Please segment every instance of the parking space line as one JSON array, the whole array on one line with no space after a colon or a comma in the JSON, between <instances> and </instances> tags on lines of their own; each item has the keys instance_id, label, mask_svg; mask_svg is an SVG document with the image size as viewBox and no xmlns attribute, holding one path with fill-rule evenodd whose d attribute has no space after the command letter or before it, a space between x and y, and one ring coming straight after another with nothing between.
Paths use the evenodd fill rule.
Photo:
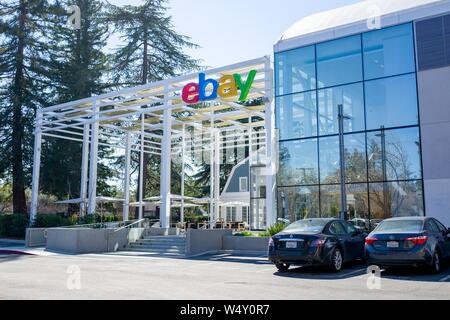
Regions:
<instances>
[{"instance_id":1,"label":"parking space line","mask_svg":"<svg viewBox=\"0 0 450 320\"><path fill-rule=\"evenodd\" d=\"M439 282L447 282L445 281L450 280L450 275L446 275L446 276L440 279Z\"/></svg>"},{"instance_id":2,"label":"parking space line","mask_svg":"<svg viewBox=\"0 0 450 320\"><path fill-rule=\"evenodd\" d=\"M338 278L342 278L355 274L359 273L365 270L366 269L360 269L356 270L349 272L338 275Z\"/></svg>"}]
</instances>

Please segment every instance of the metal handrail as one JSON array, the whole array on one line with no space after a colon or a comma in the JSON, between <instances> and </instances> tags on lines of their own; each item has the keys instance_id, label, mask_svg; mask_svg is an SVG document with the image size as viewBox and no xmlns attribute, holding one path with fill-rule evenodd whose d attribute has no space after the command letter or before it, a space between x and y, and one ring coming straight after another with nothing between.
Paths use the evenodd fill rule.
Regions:
<instances>
[{"instance_id":1,"label":"metal handrail","mask_svg":"<svg viewBox=\"0 0 450 320\"><path fill-rule=\"evenodd\" d=\"M142 218L144 219L137 220L134 222L125 226L119 228L115 230L114 231L113 233L119 232L119 231L133 227L135 225L140 224L148 220L147 218ZM150 220L149 221L150 223Z\"/></svg>"}]
</instances>

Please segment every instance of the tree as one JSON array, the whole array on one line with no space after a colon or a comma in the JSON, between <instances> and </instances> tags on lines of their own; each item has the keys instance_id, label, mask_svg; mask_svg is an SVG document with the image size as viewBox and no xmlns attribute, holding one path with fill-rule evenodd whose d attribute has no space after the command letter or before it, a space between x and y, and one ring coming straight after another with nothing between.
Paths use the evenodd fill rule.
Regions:
<instances>
[{"instance_id":1,"label":"tree","mask_svg":"<svg viewBox=\"0 0 450 320\"><path fill-rule=\"evenodd\" d=\"M47 46L43 40L48 4L46 0L26 0L6 1L0 0L0 11L2 11L2 18L0 22L0 134L2 138L0 144L2 152L0 154L0 172L12 174L13 208L13 213L27 213L25 190L30 181L34 124L36 110L46 104L44 96L48 82L45 76L45 71L42 66L45 65Z\"/></svg>"},{"instance_id":2,"label":"tree","mask_svg":"<svg viewBox=\"0 0 450 320\"><path fill-rule=\"evenodd\" d=\"M85 98L104 93L107 86L103 77L107 69L107 58L104 52L109 35L109 31L104 16L103 2L96 0L79 0L73 1L59 0L54 2L51 9L52 15L47 31L50 58L48 64L48 69L51 74L55 99L52 104L57 104ZM57 139L46 139L43 146L42 168L41 172L44 177L41 184L44 191L62 198L74 198L79 197L81 174L81 143ZM107 183L108 178L112 175L112 170L100 161L98 169L98 193L104 195L113 195L113 191ZM81 13L81 27L78 31L67 26L68 15L65 10L71 3L79 6ZM99 158L107 158L112 156L112 150L101 146L99 152Z\"/></svg>"},{"instance_id":3,"label":"tree","mask_svg":"<svg viewBox=\"0 0 450 320\"><path fill-rule=\"evenodd\" d=\"M118 87L138 85L161 80L187 71L191 71L199 68L199 61L193 59L184 52L186 48L194 48L198 47L187 37L179 34L174 29L170 18L167 14L166 0L146 0L143 5L137 6L126 5L122 7L108 5L108 20L115 26L115 30L119 32L122 45L118 46L110 57L111 66L110 77L113 83ZM159 156L144 154L144 191L152 187L156 190L155 182L151 182L153 186L147 185L154 179L149 179L149 170L157 170L160 160ZM159 179L156 185L159 186Z\"/></svg>"}]
</instances>

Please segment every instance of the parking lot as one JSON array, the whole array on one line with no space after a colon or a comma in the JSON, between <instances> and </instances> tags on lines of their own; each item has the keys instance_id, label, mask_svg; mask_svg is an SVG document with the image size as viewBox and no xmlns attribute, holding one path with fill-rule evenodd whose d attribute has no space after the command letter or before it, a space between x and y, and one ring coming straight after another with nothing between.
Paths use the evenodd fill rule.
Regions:
<instances>
[{"instance_id":1,"label":"parking lot","mask_svg":"<svg viewBox=\"0 0 450 320\"><path fill-rule=\"evenodd\" d=\"M243 256L227 254L205 256L192 259L178 259L158 256L98 255L69 256L65 255L30 256L2 254L0 258L0 299L192 299L197 300L220 299L260 300L277 299L450 299L450 268L446 267L443 273L438 275L430 275L415 269L392 269L382 272L379 289L369 289L367 284L369 277L364 264L356 264L348 266L339 274L331 274L323 270L307 268L293 268L289 273L280 273L262 256Z\"/></svg>"}]
</instances>

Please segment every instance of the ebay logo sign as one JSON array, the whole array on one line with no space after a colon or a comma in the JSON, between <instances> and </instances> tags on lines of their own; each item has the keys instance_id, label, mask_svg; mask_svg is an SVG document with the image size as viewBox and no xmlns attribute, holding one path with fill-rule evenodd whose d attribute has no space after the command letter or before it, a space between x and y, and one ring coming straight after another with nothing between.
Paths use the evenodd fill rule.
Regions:
<instances>
[{"instance_id":1,"label":"ebay logo sign","mask_svg":"<svg viewBox=\"0 0 450 320\"><path fill-rule=\"evenodd\" d=\"M182 89L182 100L187 104L194 104L205 101L217 99L219 97L227 99L239 96L238 101L245 101L247 98L257 73L257 70L251 70L247 76L246 80L243 80L241 74L223 75L219 80L207 79L205 73L200 73L198 83L189 83Z\"/></svg>"}]
</instances>

